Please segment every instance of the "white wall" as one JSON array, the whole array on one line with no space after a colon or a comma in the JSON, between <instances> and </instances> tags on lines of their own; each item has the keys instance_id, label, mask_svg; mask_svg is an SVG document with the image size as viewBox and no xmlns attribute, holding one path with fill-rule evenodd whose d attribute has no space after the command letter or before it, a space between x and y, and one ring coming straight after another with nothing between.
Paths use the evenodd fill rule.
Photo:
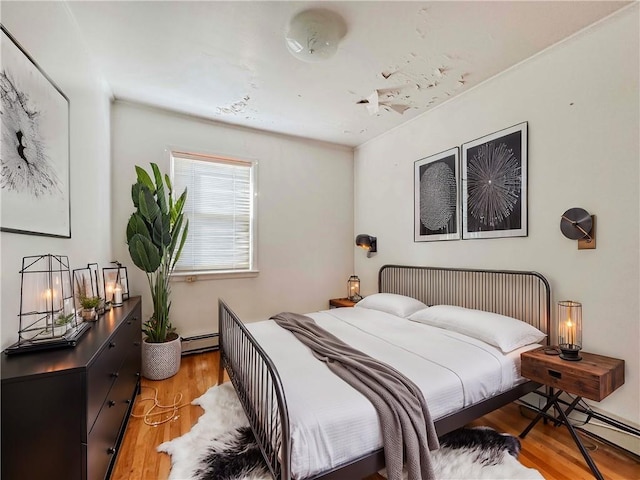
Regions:
<instances>
[{"instance_id":1,"label":"white wall","mask_svg":"<svg viewBox=\"0 0 640 480\"><path fill-rule=\"evenodd\" d=\"M88 262L98 262L102 268L111 260L110 215L110 162L109 93L96 71L65 3L59 2L2 2L1 22L70 100L71 239L64 239L7 233L0 233L1 251L1 345L3 349L17 341L19 325L18 315L20 298L20 273L22 257L49 253L69 256L71 268L84 268Z\"/></svg>"},{"instance_id":2,"label":"white wall","mask_svg":"<svg viewBox=\"0 0 640 480\"><path fill-rule=\"evenodd\" d=\"M172 282L172 321L183 337L218 331L217 314L217 300L222 297L245 321L263 319L286 308L292 311L305 312L328 308L328 298L346 295L347 281L353 266L353 151L348 148L216 123L148 107L116 101L112 107L113 157L113 242L115 257L128 266L132 291L145 296L143 316L148 317L152 312L146 279L130 260L125 238L126 224L133 209L129 190L135 179L134 164L149 168L149 162L156 162L164 172L169 172L169 159L166 149L171 146L198 152L219 154L258 161L258 267L261 273L255 278L200 280L192 283Z\"/></svg>"},{"instance_id":3,"label":"white wall","mask_svg":"<svg viewBox=\"0 0 640 480\"><path fill-rule=\"evenodd\" d=\"M552 286L554 300L571 299L583 302L584 350L625 359L625 385L602 402L598 407L640 424L639 217L639 19L638 4L618 14L469 91L426 114L359 147L355 153L355 232L377 235L379 253L371 259L355 252L356 273L361 277L364 293L376 291L376 272L382 264L391 263L462 267L535 270L545 275ZM414 161L524 121L528 121L528 190L529 235L525 238L513 238L413 243L413 165ZM597 216L597 250L577 250L577 242L564 238L559 230L560 216L569 207L581 207Z\"/></svg>"}]
</instances>

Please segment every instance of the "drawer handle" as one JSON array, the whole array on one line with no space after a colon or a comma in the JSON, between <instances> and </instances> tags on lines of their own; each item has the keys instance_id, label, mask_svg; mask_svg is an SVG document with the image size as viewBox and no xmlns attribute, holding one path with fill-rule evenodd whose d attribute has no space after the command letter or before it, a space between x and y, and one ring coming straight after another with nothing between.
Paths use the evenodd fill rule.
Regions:
<instances>
[{"instance_id":1,"label":"drawer handle","mask_svg":"<svg viewBox=\"0 0 640 480\"><path fill-rule=\"evenodd\" d=\"M140 346L141 344L142 343L137 341L132 344L135 346Z\"/></svg>"},{"instance_id":2,"label":"drawer handle","mask_svg":"<svg viewBox=\"0 0 640 480\"><path fill-rule=\"evenodd\" d=\"M548 372L550 376L554 378L561 379L562 375L561 372L559 372L552 370L549 369Z\"/></svg>"},{"instance_id":3,"label":"drawer handle","mask_svg":"<svg viewBox=\"0 0 640 480\"><path fill-rule=\"evenodd\" d=\"M114 342L110 342L109 344L109 348L114 348L116 347L116 343Z\"/></svg>"},{"instance_id":4,"label":"drawer handle","mask_svg":"<svg viewBox=\"0 0 640 480\"><path fill-rule=\"evenodd\" d=\"M119 376L119 372L114 372L110 374L112 375L111 376L115 378L117 378Z\"/></svg>"},{"instance_id":5,"label":"drawer handle","mask_svg":"<svg viewBox=\"0 0 640 480\"><path fill-rule=\"evenodd\" d=\"M132 400L129 399L125 400L125 402L126 404L130 404L132 402L130 401Z\"/></svg>"},{"instance_id":6,"label":"drawer handle","mask_svg":"<svg viewBox=\"0 0 640 480\"><path fill-rule=\"evenodd\" d=\"M108 405L110 408L116 405L116 402L112 400L109 400L108 403Z\"/></svg>"},{"instance_id":7,"label":"drawer handle","mask_svg":"<svg viewBox=\"0 0 640 480\"><path fill-rule=\"evenodd\" d=\"M116 450L115 448L111 447L110 446L107 450L107 452L110 456L111 455L115 454Z\"/></svg>"}]
</instances>

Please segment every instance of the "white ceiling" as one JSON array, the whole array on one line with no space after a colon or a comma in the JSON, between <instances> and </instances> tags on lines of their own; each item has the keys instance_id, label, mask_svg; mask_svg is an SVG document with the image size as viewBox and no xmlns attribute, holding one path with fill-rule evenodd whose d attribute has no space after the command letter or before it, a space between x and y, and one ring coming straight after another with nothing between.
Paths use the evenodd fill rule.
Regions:
<instances>
[{"instance_id":1,"label":"white ceiling","mask_svg":"<svg viewBox=\"0 0 640 480\"><path fill-rule=\"evenodd\" d=\"M170 1L154 2L103 1L68 1L97 66L117 98L139 102L220 121L351 146L355 146L397 126L552 45L630 3L614 1L546 1L461 2L447 1L413 2L385 1L363 2ZM348 28L334 58L318 63L305 63L291 56L283 36L293 15L310 7L324 7L342 15ZM377 90L381 104L379 112L370 116L366 103L359 103Z\"/></svg>"}]
</instances>

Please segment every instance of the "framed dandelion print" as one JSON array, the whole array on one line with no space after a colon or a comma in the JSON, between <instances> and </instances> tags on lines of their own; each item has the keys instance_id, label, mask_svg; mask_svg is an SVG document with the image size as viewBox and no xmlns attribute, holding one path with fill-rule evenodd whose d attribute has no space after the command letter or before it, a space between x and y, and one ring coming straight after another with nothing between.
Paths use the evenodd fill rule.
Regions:
<instances>
[{"instance_id":1,"label":"framed dandelion print","mask_svg":"<svg viewBox=\"0 0 640 480\"><path fill-rule=\"evenodd\" d=\"M1 121L0 176L1 230L16 233L71 238L70 222L69 100L2 25L1 27L0 111Z\"/></svg>"},{"instance_id":2,"label":"framed dandelion print","mask_svg":"<svg viewBox=\"0 0 640 480\"><path fill-rule=\"evenodd\" d=\"M460 215L458 187L459 181L459 149L457 147L419 160L414 163L414 242L460 239Z\"/></svg>"},{"instance_id":3,"label":"framed dandelion print","mask_svg":"<svg viewBox=\"0 0 640 480\"><path fill-rule=\"evenodd\" d=\"M462 148L462 239L510 237L527 236L527 123L524 122L464 144Z\"/></svg>"}]
</instances>

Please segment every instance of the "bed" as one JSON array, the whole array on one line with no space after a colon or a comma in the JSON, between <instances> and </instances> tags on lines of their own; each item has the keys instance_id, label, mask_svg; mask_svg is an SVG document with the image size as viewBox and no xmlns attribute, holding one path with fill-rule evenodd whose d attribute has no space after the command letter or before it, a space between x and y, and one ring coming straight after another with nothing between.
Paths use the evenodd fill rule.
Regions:
<instances>
[{"instance_id":1,"label":"bed","mask_svg":"<svg viewBox=\"0 0 640 480\"><path fill-rule=\"evenodd\" d=\"M550 330L550 289L545 277L535 272L477 270L411 266L385 265L379 271L378 291L383 295L366 297L360 308L331 310L309 314L320 326L343 337L356 347L396 367L420 386L426 396L438 435L443 435L538 388L539 384L522 379L519 375L519 353L533 346L528 344L502 352L500 344L488 344L492 339L468 337L468 322L459 332L444 328L438 322L457 324L458 307L462 317L472 311L471 321L485 322L485 311L489 322L500 316L512 317L545 334ZM226 369L239 397L272 475L278 479L357 479L384 468L384 458L379 432L366 401L330 373L322 364L305 356L305 347L273 322L258 322L245 325L224 301L219 300L221 376ZM461 382L461 401L445 380L447 376ZM440 350L445 358L435 361L423 355L423 350ZM401 307L387 308L387 300L401 299ZM458 353L451 346L464 344L468 350ZM445 368L442 375L432 369L434 362ZM529 343L547 343L546 336ZM424 304L424 310L414 306L411 301ZM490 363L498 366L496 370L489 368ZM489 328L499 334L503 329Z\"/></svg>"}]
</instances>

